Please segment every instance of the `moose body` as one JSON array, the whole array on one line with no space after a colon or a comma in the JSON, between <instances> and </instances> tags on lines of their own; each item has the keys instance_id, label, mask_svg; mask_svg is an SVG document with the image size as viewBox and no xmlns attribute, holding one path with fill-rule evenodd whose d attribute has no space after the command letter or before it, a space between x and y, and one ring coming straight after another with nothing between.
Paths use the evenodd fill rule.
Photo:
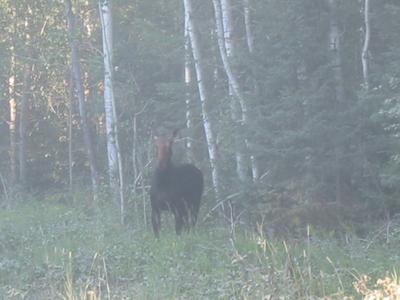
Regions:
<instances>
[{"instance_id":1,"label":"moose body","mask_svg":"<svg viewBox=\"0 0 400 300\"><path fill-rule=\"evenodd\" d=\"M176 130L170 138L161 137L156 139L157 159L157 165L155 169L151 186L150 195L152 212L151 217L154 234L158 237L161 225L161 211L169 211L173 213L175 218L175 229L177 234L180 234L184 226L188 230L195 225L200 205L201 198L203 190L203 177L202 173L198 168L191 164L184 164L175 166L171 161L173 141L176 135Z\"/></svg>"}]
</instances>

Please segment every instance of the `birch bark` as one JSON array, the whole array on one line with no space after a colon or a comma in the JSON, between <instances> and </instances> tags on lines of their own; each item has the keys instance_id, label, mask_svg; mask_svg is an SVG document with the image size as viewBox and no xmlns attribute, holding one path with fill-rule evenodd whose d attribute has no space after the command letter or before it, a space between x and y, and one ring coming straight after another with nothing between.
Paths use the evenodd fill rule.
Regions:
<instances>
[{"instance_id":1,"label":"birch bark","mask_svg":"<svg viewBox=\"0 0 400 300\"><path fill-rule=\"evenodd\" d=\"M124 224L125 211L124 188L124 181L121 156L118 138L118 132L116 107L113 88L113 72L112 49L113 44L112 27L112 22L111 5L109 0L103 0L99 2L99 8L102 31L104 68L104 101L106 121L107 149L109 170L110 184L117 195L119 191L120 205L121 223ZM119 187L118 184L118 178L119 180Z\"/></svg>"},{"instance_id":2,"label":"birch bark","mask_svg":"<svg viewBox=\"0 0 400 300\"><path fill-rule=\"evenodd\" d=\"M369 60L368 56L370 37L370 29L369 8L369 0L364 0L364 26L365 24L364 41L362 51L362 56L361 54L362 62L363 76L364 86L368 91L369 87Z\"/></svg>"},{"instance_id":3,"label":"birch bark","mask_svg":"<svg viewBox=\"0 0 400 300\"><path fill-rule=\"evenodd\" d=\"M10 176L11 186L13 186L17 181L17 141L16 132L17 108L17 104L15 96L15 75L14 71L15 69L12 65L11 70L11 74L8 81L9 89L9 110L10 108L9 117L9 126L10 148L10 164L11 172ZM12 60L15 60L15 56L13 56ZM14 65L13 61L11 64Z\"/></svg>"},{"instance_id":4,"label":"birch bark","mask_svg":"<svg viewBox=\"0 0 400 300\"><path fill-rule=\"evenodd\" d=\"M118 169L118 165L115 128L114 109L113 104L114 100L114 96L112 82L112 61L110 56L112 49L112 47L111 11L110 10L108 0L99 2L99 7L102 31L103 49L104 71L104 102L106 126L107 147L108 161L108 167L110 186L114 189L117 185Z\"/></svg>"},{"instance_id":5,"label":"birch bark","mask_svg":"<svg viewBox=\"0 0 400 300\"><path fill-rule=\"evenodd\" d=\"M185 53L184 60L184 75L185 91L186 115L186 127L191 133L192 125L192 99L190 91L192 81L191 62L191 55L189 29L189 15L185 13L184 24L184 47ZM192 149L192 143L190 138L186 138L186 147L189 154L188 155L190 159L193 158Z\"/></svg>"},{"instance_id":6,"label":"birch bark","mask_svg":"<svg viewBox=\"0 0 400 300\"><path fill-rule=\"evenodd\" d=\"M17 114L16 86L16 46L15 37L17 34L17 12L16 1L12 1L12 13L14 22L13 27L13 35L11 39L10 58L10 71L8 79L8 85L9 107L9 123L10 153L10 181L12 187L17 183L17 138L16 134Z\"/></svg>"},{"instance_id":7,"label":"birch bark","mask_svg":"<svg viewBox=\"0 0 400 300\"><path fill-rule=\"evenodd\" d=\"M229 95L231 99L230 103L231 109L231 117L234 124L235 136L234 134L235 149L236 171L240 181L242 183L246 181L246 159L244 153L244 151L246 144L241 141L242 126L246 123L247 115L246 103L242 97L239 84L233 70L231 62L234 60L235 48L232 37L233 31L233 26L231 6L230 0L213 0L217 31L219 50L228 79L228 83Z\"/></svg>"},{"instance_id":8,"label":"birch bark","mask_svg":"<svg viewBox=\"0 0 400 300\"><path fill-rule=\"evenodd\" d=\"M217 148L216 143L211 126L211 120L210 120L207 108L207 102L209 101L206 86L205 88L203 65L202 58L200 52L200 46L199 44L195 26L192 18L193 14L192 4L191 0L184 0L185 17L188 21L188 30L194 62L200 101L201 102L202 118L203 125L207 142L210 165L212 176L213 187L216 199L218 202L220 199L220 175L217 163Z\"/></svg>"},{"instance_id":9,"label":"birch bark","mask_svg":"<svg viewBox=\"0 0 400 300\"><path fill-rule=\"evenodd\" d=\"M253 32L251 27L251 23L250 6L249 0L243 0L244 14L245 28L246 36L246 40L249 52L252 54L254 53L254 37Z\"/></svg>"},{"instance_id":10,"label":"birch bark","mask_svg":"<svg viewBox=\"0 0 400 300\"><path fill-rule=\"evenodd\" d=\"M254 37L251 24L250 4L249 0L243 0L244 19L245 25L246 40L249 53L252 55L254 54ZM252 152L254 151L250 151L250 160L252 172L252 178L253 182L257 181L259 177L259 172L258 163L256 157L256 155ZM257 91L257 84L253 77L254 83L254 90ZM249 150L253 149L252 144L248 141L248 146ZM252 75L254 78L253 74Z\"/></svg>"},{"instance_id":11,"label":"birch bark","mask_svg":"<svg viewBox=\"0 0 400 300\"><path fill-rule=\"evenodd\" d=\"M231 64L229 60L225 43L225 31L223 21L223 15L221 7L221 3L217 0L213 0L214 9L217 35L217 39L222 62L225 71L230 85L233 93L240 105L242 116L242 122L246 124L247 118L247 107L241 92L238 81L232 69ZM229 18L226 14L225 19ZM230 44L227 48L231 48ZM232 52L232 49L228 50ZM227 7L227 4L224 5Z\"/></svg>"},{"instance_id":12,"label":"birch bark","mask_svg":"<svg viewBox=\"0 0 400 300\"><path fill-rule=\"evenodd\" d=\"M73 112L72 114L73 105L74 93L73 74L72 70L71 70L69 78L69 87L68 98L69 96L68 106L69 110L68 115L68 159L69 181L69 192L70 196L72 196L73 188L73 159L72 144L72 140Z\"/></svg>"}]
</instances>

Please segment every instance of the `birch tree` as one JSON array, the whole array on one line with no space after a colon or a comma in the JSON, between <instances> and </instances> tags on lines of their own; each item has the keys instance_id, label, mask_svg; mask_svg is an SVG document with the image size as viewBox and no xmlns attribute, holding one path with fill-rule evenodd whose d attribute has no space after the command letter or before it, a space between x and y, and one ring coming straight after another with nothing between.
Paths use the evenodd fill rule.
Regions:
<instances>
[{"instance_id":1,"label":"birch tree","mask_svg":"<svg viewBox=\"0 0 400 300\"><path fill-rule=\"evenodd\" d=\"M364 0L364 11L363 9L364 17L364 41L361 56L362 61L363 79L364 86L368 91L369 87L369 60L368 56L370 37L370 29L369 8L369 0Z\"/></svg>"},{"instance_id":2,"label":"birch tree","mask_svg":"<svg viewBox=\"0 0 400 300\"><path fill-rule=\"evenodd\" d=\"M80 62L80 56L77 37L76 34L75 16L72 10L72 5L71 0L65 0L65 7L68 24L69 40L71 49L72 71L73 82L77 95L79 106L79 110L80 118L83 130L83 134L85 146L87 153L90 167L92 186L94 199L97 199L98 189L98 174L94 150L93 144L87 119L84 89L82 79L82 74Z\"/></svg>"},{"instance_id":3,"label":"birch tree","mask_svg":"<svg viewBox=\"0 0 400 300\"><path fill-rule=\"evenodd\" d=\"M205 85L205 80L203 68L203 62L200 51L200 47L194 22L193 21L193 12L191 0L184 0L184 8L185 18L187 21L187 28L189 36L194 62L200 101L201 102L202 120L206 138L212 176L213 189L218 202L220 199L220 174L217 163L217 150L216 143L212 129L211 120L208 113L207 104L209 100L208 92Z\"/></svg>"},{"instance_id":4,"label":"birch tree","mask_svg":"<svg viewBox=\"0 0 400 300\"><path fill-rule=\"evenodd\" d=\"M184 20L184 49L185 53L184 60L184 75L185 91L186 115L186 127L190 132L192 128L192 99L190 90L192 81L191 62L190 36L189 35L189 15L185 13ZM189 154L188 156L192 159L192 143L190 137L186 139L186 147Z\"/></svg>"},{"instance_id":5,"label":"birch tree","mask_svg":"<svg viewBox=\"0 0 400 300\"><path fill-rule=\"evenodd\" d=\"M236 131L234 135L235 145L236 171L241 182L246 181L246 160L242 145L243 143L240 135L242 130L240 125L244 121L245 115L241 115L239 103L235 97L235 87L239 93L239 86L237 81L236 83L236 78L232 78L233 72L230 78L228 75L228 85L229 95L231 99L230 103L231 105L231 114L233 123L237 125L234 130ZM232 38L233 32L233 26L231 6L230 0L221 0L221 13L223 33L223 40L225 51L222 47L218 48L222 51L227 52L220 55L226 55L226 59L232 73L231 63L234 59L236 48ZM222 35L220 31L218 35Z\"/></svg>"},{"instance_id":6,"label":"birch tree","mask_svg":"<svg viewBox=\"0 0 400 300\"><path fill-rule=\"evenodd\" d=\"M16 134L17 114L17 104L15 96L15 73L13 72L16 68L12 67L11 72L9 79L9 98L10 96L9 103L9 126L10 148L10 165L11 171L10 175L11 179L11 185L14 185L17 181L17 138Z\"/></svg>"},{"instance_id":7,"label":"birch tree","mask_svg":"<svg viewBox=\"0 0 400 300\"><path fill-rule=\"evenodd\" d=\"M213 0L217 38L220 54L224 69L228 79L229 92L231 100L232 121L238 125L236 130L238 131L235 135L235 150L237 173L241 182L245 182L247 178L247 173L246 160L244 153L252 151L249 148L249 142L246 136L243 143L239 136L248 130L248 113L247 104L242 94L237 76L235 74L231 62L234 58L235 52L235 48L232 37L233 29L232 10L230 0ZM253 177L257 176L258 170L255 164L254 156L250 154L252 158L252 165Z\"/></svg>"},{"instance_id":8,"label":"birch tree","mask_svg":"<svg viewBox=\"0 0 400 300\"><path fill-rule=\"evenodd\" d=\"M250 54L253 54L254 52L254 37L251 25L251 21L250 6L249 0L243 0L244 20L245 24L246 40L248 49Z\"/></svg>"},{"instance_id":9,"label":"birch tree","mask_svg":"<svg viewBox=\"0 0 400 300\"><path fill-rule=\"evenodd\" d=\"M249 53L252 55L254 54L254 37L252 28L251 23L250 5L249 0L243 0L243 6L244 16L245 28L246 42ZM250 159L252 172L252 176L253 182L257 181L259 177L259 170L257 160L255 155L252 150L251 143L248 142L250 153ZM257 84L254 78L252 78L254 82L254 89L256 92L257 88ZM253 73L252 76L254 77Z\"/></svg>"},{"instance_id":10,"label":"birch tree","mask_svg":"<svg viewBox=\"0 0 400 300\"><path fill-rule=\"evenodd\" d=\"M68 97L69 98L68 105L68 138L68 163L69 185L69 193L71 197L73 190L73 157L72 144L73 146L72 140L73 114L72 109L73 111L74 88L73 79L74 75L71 69L68 84L69 84Z\"/></svg>"},{"instance_id":11,"label":"birch tree","mask_svg":"<svg viewBox=\"0 0 400 300\"><path fill-rule=\"evenodd\" d=\"M124 208L124 185L121 155L118 138L118 132L116 106L115 101L113 87L113 70L112 51L113 47L112 26L111 3L107 0L103 0L99 2L99 10L101 23L103 47L104 71L104 103L106 122L107 150L108 158L108 166L110 185L117 195L119 190L121 221L121 223L124 223L124 217L125 213Z\"/></svg>"},{"instance_id":12,"label":"birch tree","mask_svg":"<svg viewBox=\"0 0 400 300\"><path fill-rule=\"evenodd\" d=\"M17 8L16 1L12 1L12 14L13 20L11 41L10 56L10 68L8 80L9 111L9 127L10 149L10 179L12 187L17 181L17 137L16 133L17 117L17 111L16 88L16 41L15 41L17 33Z\"/></svg>"},{"instance_id":13,"label":"birch tree","mask_svg":"<svg viewBox=\"0 0 400 300\"><path fill-rule=\"evenodd\" d=\"M247 107L241 92L238 81L232 69L231 64L228 57L228 53L226 48L225 37L225 31L223 21L223 16L221 7L221 3L217 0L213 0L214 11L215 15L215 20L217 35L217 40L220 54L224 69L228 78L229 84L232 88L232 92L239 102L242 113L242 121L245 122L247 121ZM229 29L226 34L230 38L231 32ZM232 45L228 41L228 48L231 50ZM229 22L227 20L228 16L225 16L225 22ZM228 7L228 4L225 4L225 7ZM227 15L227 12L223 13Z\"/></svg>"}]
</instances>

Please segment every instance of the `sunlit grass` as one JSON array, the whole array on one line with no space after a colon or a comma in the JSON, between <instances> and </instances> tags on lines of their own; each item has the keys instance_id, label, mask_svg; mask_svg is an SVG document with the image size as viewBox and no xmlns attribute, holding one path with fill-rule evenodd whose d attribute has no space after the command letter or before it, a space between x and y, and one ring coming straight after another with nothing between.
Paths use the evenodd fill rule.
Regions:
<instances>
[{"instance_id":1,"label":"sunlit grass","mask_svg":"<svg viewBox=\"0 0 400 300\"><path fill-rule=\"evenodd\" d=\"M302 238L281 240L268 238L261 231L238 228L235 236L231 235L229 230L217 222L200 223L195 232L177 237L170 219L164 218L161 240L155 240L151 230L135 219L143 216L131 216L125 227L119 224L118 210L111 205L102 203L95 210L79 204L70 205L46 200L14 205L14 208L0 211L0 294L6 299L258 299L335 299L368 297L377 290L396 290L398 283L396 272L400 266L398 250L400 243L396 237L384 241L347 236L346 240L306 229ZM393 232L397 232L399 226L392 225Z\"/></svg>"}]
</instances>

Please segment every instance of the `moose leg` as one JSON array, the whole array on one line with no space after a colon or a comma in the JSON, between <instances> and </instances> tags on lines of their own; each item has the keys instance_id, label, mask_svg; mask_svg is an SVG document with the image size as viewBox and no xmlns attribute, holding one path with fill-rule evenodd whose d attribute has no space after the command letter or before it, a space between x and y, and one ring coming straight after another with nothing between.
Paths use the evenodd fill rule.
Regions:
<instances>
[{"instance_id":1,"label":"moose leg","mask_svg":"<svg viewBox=\"0 0 400 300\"><path fill-rule=\"evenodd\" d=\"M187 228L189 231L192 226L193 228L195 224L197 219L198 208L192 203L190 203L186 205L186 221Z\"/></svg>"},{"instance_id":2,"label":"moose leg","mask_svg":"<svg viewBox=\"0 0 400 300\"><path fill-rule=\"evenodd\" d=\"M175 226L176 234L179 235L181 234L183 225L184 223L183 217L180 211L177 211L174 213L175 217Z\"/></svg>"},{"instance_id":3,"label":"moose leg","mask_svg":"<svg viewBox=\"0 0 400 300\"><path fill-rule=\"evenodd\" d=\"M182 228L183 226L186 232L187 230L187 233L190 229L190 204L187 203L183 197L183 200L180 206L179 205L179 210L178 210L180 218L182 223Z\"/></svg>"},{"instance_id":4,"label":"moose leg","mask_svg":"<svg viewBox=\"0 0 400 300\"><path fill-rule=\"evenodd\" d=\"M158 210L154 209L152 209L151 217L152 223L153 231L156 237L159 238L159 234L161 223L161 218L160 213Z\"/></svg>"},{"instance_id":5,"label":"moose leg","mask_svg":"<svg viewBox=\"0 0 400 300\"><path fill-rule=\"evenodd\" d=\"M200 205L196 204L191 207L190 216L191 217L190 222L191 222L191 226L194 227L196 223L199 210L199 206Z\"/></svg>"}]
</instances>

